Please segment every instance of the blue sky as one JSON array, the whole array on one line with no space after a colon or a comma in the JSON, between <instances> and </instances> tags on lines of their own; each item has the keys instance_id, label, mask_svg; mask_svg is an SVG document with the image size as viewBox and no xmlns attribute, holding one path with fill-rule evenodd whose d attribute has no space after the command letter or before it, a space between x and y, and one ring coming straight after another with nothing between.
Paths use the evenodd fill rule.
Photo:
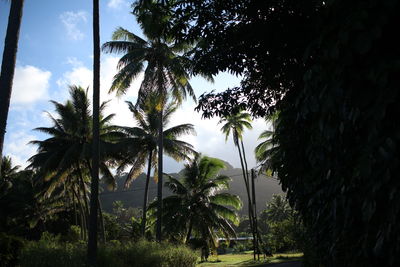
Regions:
<instances>
[{"instance_id":1,"label":"blue sky","mask_svg":"<svg viewBox=\"0 0 400 267\"><path fill-rule=\"evenodd\" d=\"M68 97L68 85L72 84L84 87L91 87L92 77L92 1L72 0L65 1L49 0L25 0L25 4L17 58L17 63L7 129L4 147L4 154L12 157L15 163L23 166L27 165L26 160L35 153L36 147L26 144L32 140L42 140L47 136L31 130L35 128L52 125L45 112L53 113L54 109L49 100L64 102ZM182 123L194 123L198 135L185 137L184 140L193 144L197 150L210 156L217 157L230 162L233 166L240 167L236 150L230 138L226 143L225 138L220 132L221 125L217 125L219 119L201 120L201 114L194 112L195 102L187 101L182 105L171 122L171 126ZM101 65L101 101L112 99L107 112L117 114L114 124L132 126L134 123L124 101L129 99L134 102L140 82L140 77L133 83L126 96L119 99L112 95L107 94L113 76L116 72L116 64L120 55L102 54ZM135 20L134 16L130 14L130 1L124 0L100 0L101 43L109 41L114 30L120 26L140 35L141 31ZM240 79L227 73L222 73L215 77L215 83L210 83L201 78L195 77L190 81L198 96L204 92L213 90L220 91L240 84ZM244 140L249 161L249 166L254 167L255 161L252 152L258 142L257 137L266 126L262 120L255 120L253 124L253 130L246 132ZM4 40L7 24L10 3L6 1L0 1L0 38ZM176 163L171 159L166 158L165 171L170 172L179 170L183 165ZM1 58L4 45L4 41L0 43Z\"/></svg>"}]
</instances>

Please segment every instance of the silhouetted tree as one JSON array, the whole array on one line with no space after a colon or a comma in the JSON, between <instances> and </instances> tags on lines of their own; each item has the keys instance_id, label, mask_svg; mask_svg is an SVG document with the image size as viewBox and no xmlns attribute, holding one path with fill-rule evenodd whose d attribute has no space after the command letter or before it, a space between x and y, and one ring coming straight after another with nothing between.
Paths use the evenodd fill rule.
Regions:
<instances>
[{"instance_id":1,"label":"silhouetted tree","mask_svg":"<svg viewBox=\"0 0 400 267\"><path fill-rule=\"evenodd\" d=\"M220 192L229 188L230 177L219 175L219 171L225 167L224 163L219 159L198 155L185 166L181 178L177 179L170 176L165 184L174 194L164 199L165 207L163 211L163 217L166 222L164 226L166 232L177 239L179 235L187 243L192 235L200 238L215 247L218 235L222 235L228 238L236 235L231 223L237 224L239 221L238 214L232 209L239 209L242 204L238 196L232 195L226 192ZM157 203L152 203L153 207Z\"/></svg>"},{"instance_id":2,"label":"silhouetted tree","mask_svg":"<svg viewBox=\"0 0 400 267\"><path fill-rule=\"evenodd\" d=\"M16 62L19 35L22 18L23 10L24 0L12 0L11 5L6 35L4 44L4 48L1 67L0 78L0 167L1 169L1 164L3 149L4 138L5 134L12 89L13 80Z\"/></svg>"},{"instance_id":3,"label":"silhouetted tree","mask_svg":"<svg viewBox=\"0 0 400 267\"><path fill-rule=\"evenodd\" d=\"M161 8L162 4L156 4L151 1L144 1L135 6L134 12L147 40L145 40L123 28L118 28L113 34L113 41L108 42L103 45L103 51L111 53L124 53L118 64L119 72L115 75L110 91L117 91L117 94L122 95L128 89L131 83L140 73L144 71L144 77L139 90L138 102L143 101L150 93L153 97L156 94L160 102L158 106L159 117L158 138L158 180L159 178L157 197L159 200L159 213L156 232L157 240L161 241L162 186L163 164L163 137L162 139L163 129L162 111L167 101L168 97L172 97L177 103L181 103L185 99L187 95L191 96L195 100L194 92L189 82L189 76L186 69L188 59L180 54L187 49L187 43L176 43L170 35L167 35L168 25L168 11Z\"/></svg>"}]
</instances>

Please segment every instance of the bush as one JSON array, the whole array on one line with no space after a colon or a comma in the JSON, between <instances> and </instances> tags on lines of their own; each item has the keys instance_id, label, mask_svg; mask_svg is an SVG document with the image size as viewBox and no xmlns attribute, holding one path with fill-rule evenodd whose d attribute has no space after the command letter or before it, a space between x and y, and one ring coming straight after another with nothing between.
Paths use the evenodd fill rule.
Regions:
<instances>
[{"instance_id":1,"label":"bush","mask_svg":"<svg viewBox=\"0 0 400 267\"><path fill-rule=\"evenodd\" d=\"M233 248L234 252L238 253L243 252L250 250L253 250L253 240L246 240L244 241L237 241L236 244L233 245Z\"/></svg>"},{"instance_id":2,"label":"bush","mask_svg":"<svg viewBox=\"0 0 400 267\"><path fill-rule=\"evenodd\" d=\"M18 260L18 256L20 251L23 246L23 241L20 239L16 237L10 236L3 233L0 233L0 265L1 267L16 266Z\"/></svg>"},{"instance_id":3,"label":"bush","mask_svg":"<svg viewBox=\"0 0 400 267\"><path fill-rule=\"evenodd\" d=\"M263 236L263 239L271 251L272 253L295 252L303 251L305 248L305 242L307 238L304 227L301 223L292 218L291 218L278 222L268 222L268 230L267 234Z\"/></svg>"},{"instance_id":4,"label":"bush","mask_svg":"<svg viewBox=\"0 0 400 267\"><path fill-rule=\"evenodd\" d=\"M61 243L59 234L56 236L44 231L40 240L29 242L22 250L20 263L21 267L51 267L55 266L60 267L83 267L86 260L86 247L84 243Z\"/></svg>"},{"instance_id":5,"label":"bush","mask_svg":"<svg viewBox=\"0 0 400 267\"><path fill-rule=\"evenodd\" d=\"M138 267L143 266L166 267L186 267L195 266L197 259L197 255L193 251L186 247L182 246L176 246L166 243L159 244L154 242L142 241L135 243L128 243L124 245L120 245L118 241L113 244L114 245L109 244L106 246L99 249L99 267L106 267L110 266L117 267L121 266Z\"/></svg>"},{"instance_id":6,"label":"bush","mask_svg":"<svg viewBox=\"0 0 400 267\"><path fill-rule=\"evenodd\" d=\"M159 244L154 242L144 241L122 244L118 241L112 241L99 248L98 259L98 267L139 267L143 266L166 267L191 267L196 265L197 257L196 253L188 248L183 246L176 246L166 243ZM86 245L83 243L60 243L57 237L46 234L40 241L30 243L23 249L21 257L21 267L45 267L49 266L66 267L80 267L85 266L86 256Z\"/></svg>"}]
</instances>

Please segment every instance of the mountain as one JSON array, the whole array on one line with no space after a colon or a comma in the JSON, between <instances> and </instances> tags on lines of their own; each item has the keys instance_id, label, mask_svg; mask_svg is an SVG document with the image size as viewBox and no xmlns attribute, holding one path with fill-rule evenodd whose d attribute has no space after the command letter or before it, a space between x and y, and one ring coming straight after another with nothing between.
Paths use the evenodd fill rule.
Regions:
<instances>
[{"instance_id":1,"label":"mountain","mask_svg":"<svg viewBox=\"0 0 400 267\"><path fill-rule=\"evenodd\" d=\"M125 190L124 185L126 174L117 177L117 184L118 186L116 191L109 191L105 188L101 194L100 192L100 197L103 209L108 212L112 212L112 203L119 200L123 202L125 207L129 207L142 208L143 202L146 175L142 174L135 180L131 184L129 188ZM266 202L270 200L273 194L281 194L283 193L278 181L274 178L263 176L259 176L255 181L256 203L258 213L266 208ZM242 174L242 170L239 168L233 168L228 162L224 162L227 167L221 171L221 174L231 177L230 188L228 191L232 194L238 195L243 202L243 206L239 213L241 215L246 215L248 212L247 196ZM149 186L149 202L156 198L157 190L157 185L152 177ZM164 197L171 195L171 193L168 189L164 187L163 192ZM176 177L179 177L182 171L178 173L170 173L169 175Z\"/></svg>"}]
</instances>

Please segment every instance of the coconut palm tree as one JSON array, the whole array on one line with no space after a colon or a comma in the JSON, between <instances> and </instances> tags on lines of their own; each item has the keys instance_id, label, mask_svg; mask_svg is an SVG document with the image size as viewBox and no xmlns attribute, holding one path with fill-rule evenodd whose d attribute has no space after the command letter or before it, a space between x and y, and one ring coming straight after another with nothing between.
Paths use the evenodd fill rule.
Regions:
<instances>
[{"instance_id":1,"label":"coconut palm tree","mask_svg":"<svg viewBox=\"0 0 400 267\"><path fill-rule=\"evenodd\" d=\"M9 180L13 179L18 172L20 167L19 165L13 165L12 160L9 156L4 156L1 163L2 165L0 171L0 177L1 179L9 181Z\"/></svg>"},{"instance_id":2,"label":"coconut palm tree","mask_svg":"<svg viewBox=\"0 0 400 267\"><path fill-rule=\"evenodd\" d=\"M18 45L19 33L22 19L24 0L12 0L10 10L6 35L4 45L0 76L0 169L1 165L4 139L5 134L12 89L12 86L15 68Z\"/></svg>"},{"instance_id":3,"label":"coconut palm tree","mask_svg":"<svg viewBox=\"0 0 400 267\"><path fill-rule=\"evenodd\" d=\"M221 124L223 124L221 130L225 135L226 142L231 133L233 138L234 143L238 150L241 165L245 184L248 196L249 204L250 208L251 203L249 187L249 183L247 163L243 141L243 133L245 128L252 129L251 122L251 117L249 113L241 111L235 114L221 118L219 122Z\"/></svg>"},{"instance_id":4,"label":"coconut palm tree","mask_svg":"<svg viewBox=\"0 0 400 267\"><path fill-rule=\"evenodd\" d=\"M6 193L12 186L12 181L18 174L20 166L19 165L13 166L13 164L11 158L7 156L4 156L1 162L0 173L0 197Z\"/></svg>"},{"instance_id":5,"label":"coconut palm tree","mask_svg":"<svg viewBox=\"0 0 400 267\"><path fill-rule=\"evenodd\" d=\"M270 160L273 155L278 149L277 144L274 143L273 138L274 131L275 125L279 115L279 112L272 115L265 118L266 123L272 123L272 129L268 129L263 131L258 138L260 140L264 140L259 144L257 145L254 151L256 159L260 166L259 173L272 173Z\"/></svg>"},{"instance_id":6,"label":"coconut palm tree","mask_svg":"<svg viewBox=\"0 0 400 267\"><path fill-rule=\"evenodd\" d=\"M222 118L220 119L219 123L223 124L221 130L225 135L225 139L227 140L231 133L233 138L234 143L238 150L242 171L248 199L248 207L250 227L251 228L254 240L256 240L256 235L257 235L254 223L255 219L253 212L253 208L250 191L249 174L248 170L247 163L243 141L243 133L245 128L252 129L251 122L251 116L248 112L240 111L239 112Z\"/></svg>"},{"instance_id":7,"label":"coconut palm tree","mask_svg":"<svg viewBox=\"0 0 400 267\"><path fill-rule=\"evenodd\" d=\"M126 188L142 172L147 160L147 168L148 166L144 195L142 222L141 230L143 235L145 234L146 218L146 213L148 197L148 192L151 170L151 168L157 169L157 144L159 121L159 117L157 107L158 101L154 98L148 98L147 101L142 103L139 107L128 101L127 102L130 110L133 114L133 116L138 125L137 127L121 127L127 137L120 140L118 145L126 156L126 160L123 161L117 171L122 172L127 165L132 165L128 173L125 184ZM173 158L177 161L188 160L190 155L196 155L193 146L186 142L176 139L185 134L196 134L192 124L181 124L164 130L163 135L163 139L164 153ZM167 127L170 120L171 116L177 108L176 104L170 103L163 109L163 128ZM157 172L155 172L155 179L157 179Z\"/></svg>"},{"instance_id":8,"label":"coconut palm tree","mask_svg":"<svg viewBox=\"0 0 400 267\"><path fill-rule=\"evenodd\" d=\"M232 209L240 209L242 204L239 197L222 191L228 189L230 178L223 175L219 175L219 171L225 167L224 163L220 159L197 155L193 160L186 164L181 178L177 179L170 176L165 184L174 194L164 199L165 208L163 211L163 217L166 222L165 225L166 231L175 237L180 236L188 242L191 236L201 238L213 246L219 234L229 238L236 235L231 223L238 224L238 214Z\"/></svg>"},{"instance_id":9,"label":"coconut palm tree","mask_svg":"<svg viewBox=\"0 0 400 267\"><path fill-rule=\"evenodd\" d=\"M293 216L293 211L291 207L290 206L288 201L284 195L273 195L272 200L267 203L267 207L266 212L269 220L273 222L281 222L286 219L287 219L292 216Z\"/></svg>"},{"instance_id":10,"label":"coconut palm tree","mask_svg":"<svg viewBox=\"0 0 400 267\"><path fill-rule=\"evenodd\" d=\"M86 223L89 209L88 202L88 178L90 175L92 167L91 148L93 139L92 132L92 118L90 108L90 101L88 100L87 93L83 88L75 86L70 86L70 91L71 99L64 104L55 101L51 101L55 107L58 118L48 114L53 124L51 127L41 127L34 129L52 136L42 141L38 140L30 142L38 146L38 153L33 156L29 159L30 165L27 167L39 172L45 185L45 189L43 195L47 198L56 193L66 186L82 207ZM101 156L102 160L100 166L104 181L111 187L115 187L115 180L108 166L111 155L112 144L124 135L117 131L118 127L110 125L110 121L114 115L102 116L107 103L103 103L100 108L100 122Z\"/></svg>"},{"instance_id":11,"label":"coconut palm tree","mask_svg":"<svg viewBox=\"0 0 400 267\"><path fill-rule=\"evenodd\" d=\"M102 47L103 51L110 53L122 53L123 55L119 61L118 66L118 72L114 77L110 91L116 91L118 96L125 93L134 79L138 77L139 74L144 72L144 78L139 89L138 98L139 103L149 95L157 94L160 101L158 108L159 116L158 139L158 180L159 178L157 197L159 200L157 227L157 240L161 240L162 189L163 159L163 129L162 112L167 102L168 97L172 97L177 103L181 103L189 95L196 101L194 92L189 82L189 76L187 72L188 59L179 53L183 51L188 47L184 44L174 42L174 39L167 35L169 26L168 13L168 9L163 8L163 4L154 3L153 1L139 1L135 7L133 12L147 39L146 40L131 32L121 27L114 32L112 37L113 41L107 42Z\"/></svg>"},{"instance_id":12,"label":"coconut palm tree","mask_svg":"<svg viewBox=\"0 0 400 267\"><path fill-rule=\"evenodd\" d=\"M261 143L257 145L254 151L256 159L260 166L259 172L264 173L269 172L267 171L271 170L270 160L273 154L276 150L276 148L273 143L272 137L274 132L270 130L266 130L262 132L258 138L259 140L262 139L266 139L261 142Z\"/></svg>"}]
</instances>

